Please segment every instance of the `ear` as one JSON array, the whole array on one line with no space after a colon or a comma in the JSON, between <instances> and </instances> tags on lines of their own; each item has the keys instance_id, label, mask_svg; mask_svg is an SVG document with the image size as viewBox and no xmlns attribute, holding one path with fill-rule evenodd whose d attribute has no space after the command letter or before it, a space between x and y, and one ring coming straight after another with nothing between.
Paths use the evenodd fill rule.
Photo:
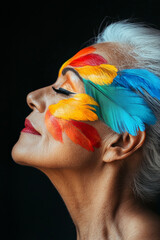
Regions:
<instances>
[{"instance_id":1,"label":"ear","mask_svg":"<svg viewBox=\"0 0 160 240\"><path fill-rule=\"evenodd\" d=\"M114 161L123 159L129 156L130 155L142 146L144 142L146 134L145 131L141 132L140 130L137 135L138 136L133 136L126 132L122 134L121 135L117 134L110 138L109 140L111 140L109 144L105 144L107 145L104 147L103 157L103 161L106 162L112 162Z\"/></svg>"}]
</instances>

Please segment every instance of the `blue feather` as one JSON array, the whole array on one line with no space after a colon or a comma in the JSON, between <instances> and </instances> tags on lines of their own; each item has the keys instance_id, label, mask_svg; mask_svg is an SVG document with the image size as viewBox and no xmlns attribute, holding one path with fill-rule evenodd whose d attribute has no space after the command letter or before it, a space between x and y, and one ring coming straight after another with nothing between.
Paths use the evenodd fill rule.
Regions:
<instances>
[{"instance_id":1,"label":"blue feather","mask_svg":"<svg viewBox=\"0 0 160 240\"><path fill-rule=\"evenodd\" d=\"M87 80L83 79L84 84L86 93L94 98L99 104L99 108L96 107L96 112L100 120L104 121L104 122L116 132L120 134L124 132L127 132L135 136L139 130L144 132L145 128L145 124L151 125L155 123L156 119L153 113L149 107L148 107L143 98L131 90L132 89L121 87L123 86L118 86L118 82L114 85L115 84L107 85L99 85Z\"/></svg>"},{"instance_id":2,"label":"blue feather","mask_svg":"<svg viewBox=\"0 0 160 240\"><path fill-rule=\"evenodd\" d=\"M134 91L140 91L143 95L144 93L143 89L148 92L151 96L160 100L160 78L154 74L149 71L145 69L124 69L126 70L119 71L117 76L115 77L113 81L112 86L121 86L123 87L132 89Z\"/></svg>"}]
</instances>

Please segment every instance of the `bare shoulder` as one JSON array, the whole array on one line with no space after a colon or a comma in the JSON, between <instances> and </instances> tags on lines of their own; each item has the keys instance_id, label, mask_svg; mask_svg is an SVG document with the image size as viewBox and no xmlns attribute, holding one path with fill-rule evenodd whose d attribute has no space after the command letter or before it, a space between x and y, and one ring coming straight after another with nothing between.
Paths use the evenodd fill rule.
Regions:
<instances>
[{"instance_id":1,"label":"bare shoulder","mask_svg":"<svg viewBox=\"0 0 160 240\"><path fill-rule=\"evenodd\" d=\"M133 216L133 218L131 218L127 227L126 227L128 234L126 240L160 240L160 216L159 216L152 212L148 211L147 212L139 214L140 215Z\"/></svg>"}]
</instances>

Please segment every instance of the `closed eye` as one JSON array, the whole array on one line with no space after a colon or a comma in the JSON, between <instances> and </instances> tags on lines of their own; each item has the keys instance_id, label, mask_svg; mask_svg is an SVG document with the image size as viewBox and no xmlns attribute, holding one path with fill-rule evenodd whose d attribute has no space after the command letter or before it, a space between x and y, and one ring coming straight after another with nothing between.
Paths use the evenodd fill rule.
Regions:
<instances>
[{"instance_id":1,"label":"closed eye","mask_svg":"<svg viewBox=\"0 0 160 240\"><path fill-rule=\"evenodd\" d=\"M57 93L64 94L68 96L68 95L73 94L74 94L74 92L69 91L63 88L61 88L57 89L52 86L52 89Z\"/></svg>"}]
</instances>

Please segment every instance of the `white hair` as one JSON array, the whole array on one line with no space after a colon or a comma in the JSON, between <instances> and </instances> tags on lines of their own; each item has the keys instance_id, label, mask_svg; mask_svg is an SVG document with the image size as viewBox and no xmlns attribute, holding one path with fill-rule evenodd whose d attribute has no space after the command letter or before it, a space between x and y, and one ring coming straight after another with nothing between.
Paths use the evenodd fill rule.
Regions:
<instances>
[{"instance_id":1,"label":"white hair","mask_svg":"<svg viewBox=\"0 0 160 240\"><path fill-rule=\"evenodd\" d=\"M128 55L135 59L135 64L131 63L131 68L143 68L147 69L155 74L160 77L160 30L153 28L141 23L134 23L127 20L123 20L118 22L112 23L106 27L98 36L95 43L109 42L113 42L122 45L124 59ZM142 97L143 97L153 111L157 119L156 124L152 125L146 127L146 139L143 145L143 160L140 167L133 180L133 189L136 195L140 198L145 201L150 201L154 199L160 191L160 101L159 101L152 97L146 92Z\"/></svg>"}]
</instances>

